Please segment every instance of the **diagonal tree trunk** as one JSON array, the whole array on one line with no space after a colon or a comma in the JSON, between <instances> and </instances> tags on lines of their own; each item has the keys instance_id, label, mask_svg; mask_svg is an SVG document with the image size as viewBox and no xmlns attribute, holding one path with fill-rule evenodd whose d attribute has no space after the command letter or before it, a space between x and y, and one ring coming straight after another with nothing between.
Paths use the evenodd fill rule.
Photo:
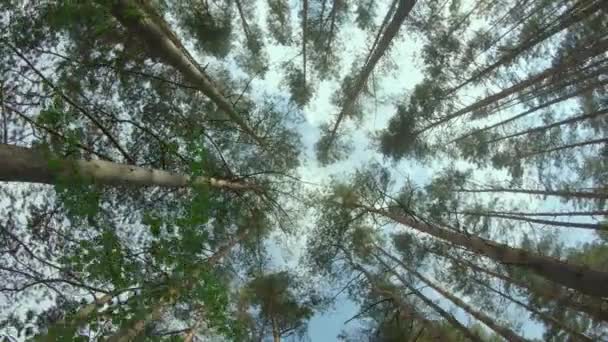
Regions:
<instances>
[{"instance_id":1,"label":"diagonal tree trunk","mask_svg":"<svg viewBox=\"0 0 608 342\"><path fill-rule=\"evenodd\" d=\"M410 316L415 320L419 321L429 332L433 340L442 341L446 341L445 336L442 335L433 322L420 313L410 305L403 301L401 297L391 290L383 287L377 283L374 276L362 266L354 262L351 257L344 248L341 248L346 255L349 262L352 268L364 274L372 292L384 297L388 298L396 304L403 313ZM450 314L442 309L436 304L425 297L422 300L434 309L444 318L467 336L471 336L474 342L481 342L481 340L469 330L465 327ZM416 288L412 289L412 292L418 296Z\"/></svg>"},{"instance_id":2,"label":"diagonal tree trunk","mask_svg":"<svg viewBox=\"0 0 608 342\"><path fill-rule=\"evenodd\" d=\"M527 152L525 153L516 155L515 158L520 159L524 159L532 157L543 154L547 154L569 149L586 146L600 144L608 144L608 138L601 138L585 141L569 144L559 146L543 150Z\"/></svg>"},{"instance_id":3,"label":"diagonal tree trunk","mask_svg":"<svg viewBox=\"0 0 608 342\"><path fill-rule=\"evenodd\" d=\"M532 212L510 211L503 211L505 212L497 211L489 211L486 213L500 215L523 216L549 216L553 217L562 216L608 216L608 211L604 210L597 210L595 211L586 211L554 212Z\"/></svg>"},{"instance_id":4,"label":"diagonal tree trunk","mask_svg":"<svg viewBox=\"0 0 608 342\"><path fill-rule=\"evenodd\" d=\"M483 143L494 143L502 141L508 139L532 133L545 131L552 128L577 122L597 117L608 113L608 108L600 110L590 113L573 117L559 121L546 125L532 128L511 134L493 139Z\"/></svg>"},{"instance_id":5,"label":"diagonal tree trunk","mask_svg":"<svg viewBox=\"0 0 608 342\"><path fill-rule=\"evenodd\" d=\"M473 216L477 216L495 218L513 220L545 225L556 227L577 228L597 230L601 230L605 229L606 225L602 224L590 223L579 223L575 222L555 221L551 220L537 219L526 217L512 215L500 214L495 214L480 212L467 212L461 212L461 214Z\"/></svg>"},{"instance_id":6,"label":"diagonal tree trunk","mask_svg":"<svg viewBox=\"0 0 608 342\"><path fill-rule=\"evenodd\" d=\"M453 315L442 308L437 304L426 296L419 290L412 286L404 279L397 273L380 260L384 267L384 268L390 272L394 275L415 295L427 305L433 309L436 312L444 319L448 322L470 340L476 342L482 342L483 340L476 334L470 330L456 319Z\"/></svg>"},{"instance_id":7,"label":"diagonal tree trunk","mask_svg":"<svg viewBox=\"0 0 608 342\"><path fill-rule=\"evenodd\" d=\"M578 191L558 190L546 190L524 189L496 188L491 188L489 189L459 189L455 190L456 192L475 193L518 193L534 195L550 196L554 196L568 198L576 198L599 199L604 199L608 198L608 194L599 192Z\"/></svg>"},{"instance_id":8,"label":"diagonal tree trunk","mask_svg":"<svg viewBox=\"0 0 608 342\"><path fill-rule=\"evenodd\" d=\"M573 91L555 98L551 100L538 105L531 108L497 123L476 129L468 133L466 133L448 142L448 144L454 143L462 140L479 133L502 126L526 116L534 113L542 109L578 96L594 89L608 84L608 81L598 81Z\"/></svg>"},{"instance_id":9,"label":"diagonal tree trunk","mask_svg":"<svg viewBox=\"0 0 608 342\"><path fill-rule=\"evenodd\" d=\"M184 77L195 85L202 92L206 95L234 122L245 132L257 141L260 145L264 145L262 140L244 120L234 107L217 88L205 72L178 40L176 35L171 31L169 27L146 0L141 1L127 0L112 1L111 12L116 18L120 22L133 33L141 37L149 47L150 52L158 56L164 63L177 69ZM98 0L102 5L106 5L105 1Z\"/></svg>"},{"instance_id":10,"label":"diagonal tree trunk","mask_svg":"<svg viewBox=\"0 0 608 342\"><path fill-rule=\"evenodd\" d=\"M523 43L511 49L506 53L499 57L498 60L476 73L471 77L457 86L451 89L447 92L446 96L450 95L469 84L484 77L501 66L506 64L514 60L523 52L577 23L592 15L602 8L602 0L596 1L589 1L590 5L585 8L579 8L586 5L585 1L579 1L568 10L566 14L557 19L558 24L551 28L548 28L544 31L537 34L533 35Z\"/></svg>"},{"instance_id":11,"label":"diagonal tree trunk","mask_svg":"<svg viewBox=\"0 0 608 342\"><path fill-rule=\"evenodd\" d=\"M392 41L396 36L401 26L415 5L416 0L399 0L399 4L391 21L388 25L377 45L376 49L371 53L367 62L357 77L352 87L348 89L340 112L333 127L330 132L330 136L328 146L332 144L335 138L338 129L342 121L352 110L353 106L363 89L369 77L379 61L388 49Z\"/></svg>"},{"instance_id":12,"label":"diagonal tree trunk","mask_svg":"<svg viewBox=\"0 0 608 342\"><path fill-rule=\"evenodd\" d=\"M476 310L470 305L433 282L421 274L378 246L376 247L380 250L382 254L388 257L399 265L404 269L418 278L424 283L431 287L445 298L449 300L469 314L489 327L508 341L520 342L524 342L528 341L510 329L499 324L493 319L481 312ZM388 266L379 256L375 255L376 259L384 265L388 270ZM405 279L395 271L393 271L403 282Z\"/></svg>"},{"instance_id":13,"label":"diagonal tree trunk","mask_svg":"<svg viewBox=\"0 0 608 342\"><path fill-rule=\"evenodd\" d=\"M149 186L172 187L186 187L192 185L207 185L211 187L228 189L237 191L252 190L256 191L261 190L256 185L201 176L194 178L187 175L177 174L162 170L151 169L99 160L69 160L53 158L41 151L29 148L6 144L0 144L0 181L53 184L62 178L75 178L80 177L98 184L107 185Z\"/></svg>"},{"instance_id":14,"label":"diagonal tree trunk","mask_svg":"<svg viewBox=\"0 0 608 342\"><path fill-rule=\"evenodd\" d=\"M492 292L497 294L502 297L524 308L538 317L545 322L550 324L569 333L575 341L581 341L592 342L593 340L580 332L572 328L563 322L534 308L527 304L514 298L511 296L486 284L480 280L473 277L472 280L476 283Z\"/></svg>"},{"instance_id":15,"label":"diagonal tree trunk","mask_svg":"<svg viewBox=\"0 0 608 342\"><path fill-rule=\"evenodd\" d=\"M601 301L593 300L588 300L578 301L569 294L564 292L561 288L555 284L550 284L553 286L547 286L539 287L529 283L524 283L523 281L516 279L504 274L481 267L469 261L462 259L458 259L448 254L432 249L425 249L426 251L450 260L456 264L461 266L470 268L474 271L486 274L501 280L508 284L512 284L526 290L530 293L548 300L554 301L563 306L576 311L585 313L595 319L608 322L608 309L604 308Z\"/></svg>"},{"instance_id":16,"label":"diagonal tree trunk","mask_svg":"<svg viewBox=\"0 0 608 342\"><path fill-rule=\"evenodd\" d=\"M439 227L419 220L412 217L364 206L358 206L368 212L378 214L404 225L433 236L482 255L505 265L516 266L530 271L550 281L595 297L608 297L608 287L604 286L608 283L608 272L599 271L585 266L565 262L555 258L535 254L523 249L511 247L503 244Z\"/></svg>"}]
</instances>

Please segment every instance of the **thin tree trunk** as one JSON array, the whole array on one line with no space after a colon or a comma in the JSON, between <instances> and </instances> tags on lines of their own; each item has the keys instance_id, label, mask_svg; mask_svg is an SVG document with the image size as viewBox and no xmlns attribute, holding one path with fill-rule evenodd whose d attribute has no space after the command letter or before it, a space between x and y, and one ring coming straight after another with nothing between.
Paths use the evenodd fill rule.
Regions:
<instances>
[{"instance_id":1,"label":"thin tree trunk","mask_svg":"<svg viewBox=\"0 0 608 342\"><path fill-rule=\"evenodd\" d=\"M303 74L304 82L306 85L307 63L307 55L306 51L307 37L308 14L308 0L303 0L302 17L302 38L303 70Z\"/></svg>"},{"instance_id":2,"label":"thin tree trunk","mask_svg":"<svg viewBox=\"0 0 608 342\"><path fill-rule=\"evenodd\" d=\"M112 2L111 11L115 18L133 33L141 37L146 43L150 51L159 57L166 64L176 68L188 80L194 84L206 95L242 129L260 144L264 145L262 140L244 120L231 103L220 92L205 72L177 39L177 37L163 20L145 0L141 6L139 1L129 0L119 0ZM102 5L106 5L104 1L98 0Z\"/></svg>"},{"instance_id":3,"label":"thin tree trunk","mask_svg":"<svg viewBox=\"0 0 608 342\"><path fill-rule=\"evenodd\" d=\"M533 107L519 114L513 116L497 123L484 127L473 130L473 131L460 136L448 142L448 144L454 143L462 140L479 133L502 126L506 124L514 121L531 114L536 112L542 109L564 101L585 93L603 85L608 84L608 81L599 81L591 84L585 87L581 88L569 93L560 96L556 98Z\"/></svg>"},{"instance_id":4,"label":"thin tree trunk","mask_svg":"<svg viewBox=\"0 0 608 342\"><path fill-rule=\"evenodd\" d=\"M242 5L240 1L241 0L235 0L236 5L242 24L246 40L247 40L248 44L251 44L251 40L250 35L249 26L246 20Z\"/></svg>"},{"instance_id":5,"label":"thin tree trunk","mask_svg":"<svg viewBox=\"0 0 608 342\"><path fill-rule=\"evenodd\" d=\"M501 188L493 188L489 189L459 189L455 190L456 192L475 193L519 193L535 195L549 196L553 196L569 198L576 198L599 199L604 199L608 198L608 194L604 193L582 191L552 190L519 189Z\"/></svg>"},{"instance_id":6,"label":"thin tree trunk","mask_svg":"<svg viewBox=\"0 0 608 342\"><path fill-rule=\"evenodd\" d=\"M345 249L341 248L346 255L349 262L354 269L364 274L370 286L371 291L381 296L384 296L391 299L405 315L409 315L426 327L432 339L439 341L446 341L445 337L436 326L434 323L421 314L414 308L405 302L393 291L379 286L370 272L360 265L355 263ZM437 311L439 314L456 327L462 329L463 333L466 331L465 336L472 336L471 340L478 342L482 342L478 338L458 321L450 314L439 307L432 301L425 297L421 300L428 300L427 304ZM421 294L415 288L412 290L415 295Z\"/></svg>"},{"instance_id":7,"label":"thin tree trunk","mask_svg":"<svg viewBox=\"0 0 608 342\"><path fill-rule=\"evenodd\" d=\"M551 153L574 148L592 145L599 144L608 144L608 138L601 138L599 139L590 140L571 144L569 144L560 146L539 151L534 151L521 154L514 156L518 159L524 159L536 156L538 155Z\"/></svg>"},{"instance_id":8,"label":"thin tree trunk","mask_svg":"<svg viewBox=\"0 0 608 342\"><path fill-rule=\"evenodd\" d=\"M551 286L538 287L521 281L500 273L481 267L469 261L458 259L448 254L429 249L425 249L434 254L452 261L457 264L470 268L474 271L484 273L501 280L508 284L512 284L524 289L537 296L549 300L554 301L561 305L573 310L587 314L595 319L608 322L608 309L603 308L602 301L592 300L594 301L577 301L570 294L564 293L557 284L550 284Z\"/></svg>"},{"instance_id":9,"label":"thin tree trunk","mask_svg":"<svg viewBox=\"0 0 608 342\"><path fill-rule=\"evenodd\" d=\"M415 287L411 285L399 274L392 269L385 263L381 259L377 259L384 267L387 270L397 277L402 283L405 286L417 296L421 300L430 307L449 323L457 330L461 332L465 337L472 341L477 342L481 342L483 341L480 337L465 326L452 315L426 296L419 290Z\"/></svg>"},{"instance_id":10,"label":"thin tree trunk","mask_svg":"<svg viewBox=\"0 0 608 342\"><path fill-rule=\"evenodd\" d=\"M440 287L430 280L412 268L408 266L400 260L387 252L383 249L377 246L381 253L388 257L399 265L404 269L418 278L424 283L431 287L445 298L449 300L469 314L473 317L480 321L500 335L508 341L525 342L527 340L520 336L509 328L500 325L493 319L481 312L476 310L471 306L459 298ZM388 268L386 264L379 256L375 255L376 259ZM394 273L404 280L402 276L398 274L395 270Z\"/></svg>"},{"instance_id":11,"label":"thin tree trunk","mask_svg":"<svg viewBox=\"0 0 608 342\"><path fill-rule=\"evenodd\" d=\"M480 280L473 277L474 282L508 300L524 308L538 317L545 322L565 331L569 333L574 340L579 341L584 341L593 342L593 339L590 338L570 327L565 323L560 321L554 317L546 314L538 310L523 302L516 299L509 295L486 284Z\"/></svg>"},{"instance_id":12,"label":"thin tree trunk","mask_svg":"<svg viewBox=\"0 0 608 342\"><path fill-rule=\"evenodd\" d=\"M385 28L392 16L397 6L399 0L392 0L391 4L379 28L371 47L369 52L365 60L364 65L367 65L371 56L374 52L382 34L385 30Z\"/></svg>"},{"instance_id":13,"label":"thin tree trunk","mask_svg":"<svg viewBox=\"0 0 608 342\"><path fill-rule=\"evenodd\" d=\"M156 169L151 169L99 160L73 160L57 159L49 156L39 150L7 144L0 144L0 181L54 184L59 180L64 179L80 178L104 185L156 186L165 187L186 187L192 185L208 185L212 187L228 189L237 191L250 190L259 191L257 186L241 182L235 182L209 177L200 176L193 179L189 176Z\"/></svg>"},{"instance_id":14,"label":"thin tree trunk","mask_svg":"<svg viewBox=\"0 0 608 342\"><path fill-rule=\"evenodd\" d=\"M546 125L532 128L511 134L493 139L485 142L486 143L494 143L502 141L508 139L532 133L539 132L547 130L551 128L574 123L580 121L590 119L608 113L608 108L591 113L577 116L573 117Z\"/></svg>"},{"instance_id":15,"label":"thin tree trunk","mask_svg":"<svg viewBox=\"0 0 608 342\"><path fill-rule=\"evenodd\" d=\"M578 54L554 67L551 67L543 71L509 87L475 102L434 122L418 131L419 134L438 126L453 119L475 111L508 97L546 79L553 78L561 78L565 73L566 75L570 72L577 76L578 74L571 71L576 65L584 62L589 58L605 52L608 48L608 40L603 40L595 46L587 50L583 53Z\"/></svg>"},{"instance_id":16,"label":"thin tree trunk","mask_svg":"<svg viewBox=\"0 0 608 342\"><path fill-rule=\"evenodd\" d=\"M461 212L461 214L475 216L476 216L505 219L520 221L557 227L577 228L599 230L603 230L606 226L602 224L568 222L539 219L535 219L526 217L510 215L502 214L495 214L479 212Z\"/></svg>"},{"instance_id":17,"label":"thin tree trunk","mask_svg":"<svg viewBox=\"0 0 608 342\"><path fill-rule=\"evenodd\" d=\"M358 206L369 212L381 215L404 225L433 236L482 255L503 264L515 266L528 270L546 279L564 286L595 297L608 297L608 287L604 286L608 283L608 273L592 269L588 267L562 261L555 258L535 254L523 249L511 247L507 245L435 226L410 217L401 215L370 207Z\"/></svg>"},{"instance_id":18,"label":"thin tree trunk","mask_svg":"<svg viewBox=\"0 0 608 342\"><path fill-rule=\"evenodd\" d=\"M600 210L595 211L582 211L560 212L532 212L510 211L506 211L502 212L496 211L489 211L486 213L500 215L525 216L549 216L553 217L562 216L604 216L608 215L608 211Z\"/></svg>"},{"instance_id":19,"label":"thin tree trunk","mask_svg":"<svg viewBox=\"0 0 608 342\"><path fill-rule=\"evenodd\" d=\"M370 75L383 55L386 53L392 41L396 36L401 26L415 5L416 0L399 0L399 4L393 17L387 27L375 50L370 56L368 61L363 68L357 77L355 82L352 87L346 90L346 94L342 108L333 127L330 132L330 136L328 146L332 144L335 138L338 129L342 121L352 110L353 106L363 89Z\"/></svg>"},{"instance_id":20,"label":"thin tree trunk","mask_svg":"<svg viewBox=\"0 0 608 342\"><path fill-rule=\"evenodd\" d=\"M510 62L516 58L523 52L562 31L600 10L602 4L601 0L575 13L571 13L578 9L580 2L576 4L568 11L569 16L564 18L560 17L559 24L552 28L548 29L544 32L534 35L522 44L512 49L507 53L501 56L499 59L457 86L451 89L446 95L450 95L467 85L475 81L484 77L502 65Z\"/></svg>"}]
</instances>

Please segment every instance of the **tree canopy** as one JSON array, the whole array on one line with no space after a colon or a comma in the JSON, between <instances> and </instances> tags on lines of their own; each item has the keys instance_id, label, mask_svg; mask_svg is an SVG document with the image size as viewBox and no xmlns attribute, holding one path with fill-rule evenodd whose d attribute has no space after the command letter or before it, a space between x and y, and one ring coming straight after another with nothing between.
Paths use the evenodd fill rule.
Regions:
<instances>
[{"instance_id":1,"label":"tree canopy","mask_svg":"<svg viewBox=\"0 0 608 342\"><path fill-rule=\"evenodd\" d=\"M113 0L41 2L2 0L0 12L0 340L15 341L369 341L608 341L608 8L604 0L360 0Z\"/></svg>"}]
</instances>

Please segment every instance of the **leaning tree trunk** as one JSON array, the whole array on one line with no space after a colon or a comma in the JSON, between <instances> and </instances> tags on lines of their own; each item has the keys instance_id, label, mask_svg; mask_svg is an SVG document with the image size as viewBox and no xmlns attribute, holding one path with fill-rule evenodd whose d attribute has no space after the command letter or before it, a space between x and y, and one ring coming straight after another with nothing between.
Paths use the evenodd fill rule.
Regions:
<instances>
[{"instance_id":1,"label":"leaning tree trunk","mask_svg":"<svg viewBox=\"0 0 608 342\"><path fill-rule=\"evenodd\" d=\"M469 261L458 259L450 255L431 249L425 249L426 251L450 260L459 265L470 268L474 271L486 274L501 280L508 284L512 284L528 291L532 294L550 301L554 301L560 305L572 310L584 313L597 320L608 322L608 308L605 308L601 301L593 300L586 300L580 301L575 299L569 294L564 292L558 284L550 284L553 286L548 286L538 287L513 278L507 275L490 270L479 266Z\"/></svg>"},{"instance_id":2,"label":"leaning tree trunk","mask_svg":"<svg viewBox=\"0 0 608 342\"><path fill-rule=\"evenodd\" d=\"M173 173L163 170L151 169L99 160L71 160L55 158L40 150L6 144L0 144L0 181L54 184L63 179L78 179L104 185L156 186L173 188L194 185L206 185L213 187L240 191L245 190L260 190L256 185L246 183L235 182L209 177L202 176L193 178L187 175Z\"/></svg>"},{"instance_id":3,"label":"leaning tree trunk","mask_svg":"<svg viewBox=\"0 0 608 342\"><path fill-rule=\"evenodd\" d=\"M608 113L608 108L599 110L589 113L572 117L559 121L549 124L537 127L532 128L514 133L489 140L483 143L495 143L523 135L527 135L533 133L545 131L552 128L557 127L564 125L568 125L580 121L582 121L600 116Z\"/></svg>"},{"instance_id":4,"label":"leaning tree trunk","mask_svg":"<svg viewBox=\"0 0 608 342\"><path fill-rule=\"evenodd\" d=\"M355 84L351 88L347 89L346 94L342 108L333 127L330 132L329 144L331 144L335 138L338 129L343 119L351 112L354 105L365 85L369 77L379 61L388 49L392 41L397 34L401 26L415 5L416 0L399 0L399 4L391 21L387 26L381 39L379 40L375 50L371 54L367 62L355 80Z\"/></svg>"},{"instance_id":5,"label":"leaning tree trunk","mask_svg":"<svg viewBox=\"0 0 608 342\"><path fill-rule=\"evenodd\" d=\"M484 212L471 212L467 211L458 213L471 216L487 217L492 218L505 219L525 222L551 226L556 227L577 228L597 230L602 230L606 227L604 224L592 223L588 223L572 222L538 219L514 215L500 214L495 214Z\"/></svg>"},{"instance_id":6,"label":"leaning tree trunk","mask_svg":"<svg viewBox=\"0 0 608 342\"><path fill-rule=\"evenodd\" d=\"M524 308L538 317L545 322L565 331L576 341L592 342L593 340L580 332L572 328L563 322L558 320L556 318L536 309L529 305L521 301L516 299L509 295L486 284L482 281L473 277L473 281L483 287L496 294Z\"/></svg>"},{"instance_id":7,"label":"leaning tree trunk","mask_svg":"<svg viewBox=\"0 0 608 342\"><path fill-rule=\"evenodd\" d=\"M600 144L604 144L604 145L608 144L608 138L601 138L585 141L564 145L559 146L543 150L536 151L532 151L517 155L515 155L515 159L524 159L544 154L547 154L574 148L592 145ZM608 194L604 194L604 198L608 196Z\"/></svg>"},{"instance_id":8,"label":"leaning tree trunk","mask_svg":"<svg viewBox=\"0 0 608 342\"><path fill-rule=\"evenodd\" d=\"M424 283L429 286L441 295L462 309L476 319L483 323L508 341L521 342L526 342L527 340L520 336L512 330L497 323L494 319L475 309L467 303L439 286L412 268L408 266L400 260L384 250L382 248L378 247L382 254L383 254L398 264L404 269L418 278ZM375 255L376 259L388 268L388 265L379 257ZM395 274L399 276L401 280L403 278L395 270Z\"/></svg>"},{"instance_id":9,"label":"leaning tree trunk","mask_svg":"<svg viewBox=\"0 0 608 342\"><path fill-rule=\"evenodd\" d=\"M442 308L432 300L430 299L414 286L412 286L399 274L385 264L382 260L378 259L386 269L398 278L402 283L405 286L417 297L436 312L456 329L462 333L466 337L470 340L476 342L484 342L480 337L457 320L453 315Z\"/></svg>"},{"instance_id":10,"label":"leaning tree trunk","mask_svg":"<svg viewBox=\"0 0 608 342\"><path fill-rule=\"evenodd\" d=\"M445 341L446 337L441 332L432 321L427 318L410 305L403 301L402 298L393 291L385 288L377 284L372 274L363 267L353 262L349 255L348 259L351 265L354 269L364 274L370 286L370 290L374 293L391 299L399 308L403 314L408 314L415 320L419 321L429 332L431 339L439 341ZM478 338L451 315L442 309L433 302L429 300L427 304L437 310L438 313L457 328L464 332L466 336L471 336L473 341L478 342L483 342ZM416 289L413 289L413 290L416 295Z\"/></svg>"},{"instance_id":11,"label":"leaning tree trunk","mask_svg":"<svg viewBox=\"0 0 608 342\"><path fill-rule=\"evenodd\" d=\"M584 266L565 262L555 258L535 254L523 249L511 247L503 244L439 227L413 218L370 207L358 206L371 213L375 213L412 228L453 244L467 249L506 265L515 266L528 270L548 280L592 296L601 297L608 297L608 272L603 272Z\"/></svg>"},{"instance_id":12,"label":"leaning tree trunk","mask_svg":"<svg viewBox=\"0 0 608 342\"><path fill-rule=\"evenodd\" d=\"M557 190L546 190L524 189L500 188L490 188L486 189L456 189L455 192L472 193L518 193L534 195L550 196L554 196L568 198L575 198L598 199L608 199L608 193L581 191Z\"/></svg>"},{"instance_id":13,"label":"leaning tree trunk","mask_svg":"<svg viewBox=\"0 0 608 342\"><path fill-rule=\"evenodd\" d=\"M113 16L133 33L145 41L150 51L162 60L162 62L175 68L189 81L193 83L197 88L207 96L241 128L261 145L263 145L263 141L243 119L226 97L219 91L205 72L188 52L170 29L169 26L147 1L118 0L111 2L110 10ZM106 1L98 0L103 5L107 5Z\"/></svg>"}]
</instances>

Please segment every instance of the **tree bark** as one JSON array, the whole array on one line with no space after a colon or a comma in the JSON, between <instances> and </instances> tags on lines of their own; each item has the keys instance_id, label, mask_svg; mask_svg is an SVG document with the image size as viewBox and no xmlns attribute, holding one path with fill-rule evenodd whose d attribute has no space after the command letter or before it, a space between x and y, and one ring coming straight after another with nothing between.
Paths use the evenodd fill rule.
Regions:
<instances>
[{"instance_id":1,"label":"tree bark","mask_svg":"<svg viewBox=\"0 0 608 342\"><path fill-rule=\"evenodd\" d=\"M54 184L62 178L73 179L79 177L97 184L110 185L148 186L171 187L186 187L192 185L207 185L211 187L227 189L238 191L251 190L256 191L260 190L256 185L239 182L235 182L204 176L193 178L187 175L173 173L163 170L151 169L99 160L76 160L56 159L47 155L42 151L29 148L6 144L0 144L0 181L41 183L46 184Z\"/></svg>"},{"instance_id":2,"label":"tree bark","mask_svg":"<svg viewBox=\"0 0 608 342\"><path fill-rule=\"evenodd\" d=\"M158 56L164 63L177 69L187 80L191 82L224 112L245 132L260 144L264 145L262 140L247 124L229 101L220 92L205 72L177 39L177 37L163 20L145 0L141 6L139 1L129 0L119 0L113 1L110 9L115 18L133 33L141 37L147 44L150 52ZM104 6L105 1L98 0Z\"/></svg>"},{"instance_id":3,"label":"tree bark","mask_svg":"<svg viewBox=\"0 0 608 342\"><path fill-rule=\"evenodd\" d=\"M370 207L358 206L369 212L378 214L416 230L423 232L474 252L506 265L516 266L530 271L550 281L595 297L608 297L608 287L604 286L608 283L608 272L598 271L585 266L569 263L550 257L535 254L523 249L511 247L507 245L435 226L413 218Z\"/></svg>"},{"instance_id":4,"label":"tree bark","mask_svg":"<svg viewBox=\"0 0 608 342\"><path fill-rule=\"evenodd\" d=\"M558 221L539 219L535 219L527 217L503 214L495 214L480 212L461 212L461 214L475 216L476 216L505 219L512 220L521 221L538 224L547 225L558 227L577 228L597 230L604 230L606 226L601 224L589 223L566 222L562 221Z\"/></svg>"}]
</instances>

